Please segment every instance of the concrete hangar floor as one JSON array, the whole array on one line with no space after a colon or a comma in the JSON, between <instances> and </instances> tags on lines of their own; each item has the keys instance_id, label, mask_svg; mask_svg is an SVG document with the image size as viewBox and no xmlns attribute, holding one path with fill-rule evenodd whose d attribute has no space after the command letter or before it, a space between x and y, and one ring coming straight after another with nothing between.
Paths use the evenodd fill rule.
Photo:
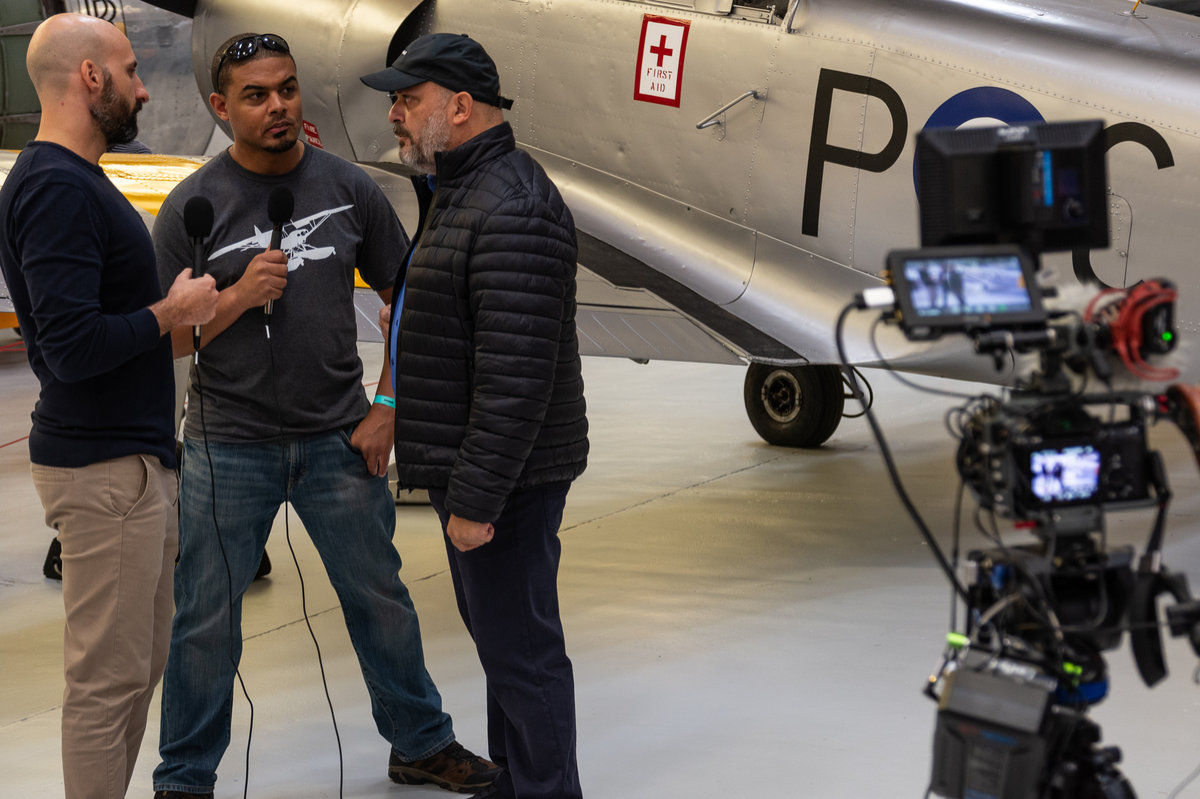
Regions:
<instances>
[{"instance_id":1,"label":"concrete hangar floor","mask_svg":"<svg viewBox=\"0 0 1200 799\"><path fill-rule=\"evenodd\" d=\"M929 778L936 706L920 690L940 658L949 612L949 589L891 488L865 422L847 419L824 449L804 452L772 448L758 440L741 410L741 370L731 367L584 359L593 443L590 467L571 492L564 521L561 584L564 620L577 683L580 767L587 796L609 799L776 797L921 799ZM61 796L59 753L62 613L59 584L40 576L49 537L29 475L24 437L37 387L12 333L0 335L0 797ZM285 543L282 514L268 545L275 571L252 587L245 602L246 643L242 669L255 710L248 793L256 799L339 796L336 746L312 645L302 619L298 578ZM1093 711L1107 742L1123 748L1122 768L1140 797L1164 797L1200 763L1200 689L1191 679L1198 661L1184 643L1167 641L1168 679L1149 690L1138 679L1126 644L1108 654L1112 694ZM400 505L395 539L422 623L428 664L464 744L484 750L483 676L457 614L435 515L428 506ZM345 756L345 797L434 797L436 788L393 786L386 778L387 747L373 729L367 697L332 591L299 522L291 515L291 533L307 588L307 605L324 657ZM873 372L879 414L913 497L943 545L948 545L956 477L941 415L953 400L931 400ZM1200 584L1200 496L1196 465L1176 431L1164 424L1152 429L1152 443L1164 450L1175 496L1168 527L1165 563ZM242 797L248 713L241 695L236 698L233 743L220 769L217 797ZM1110 546L1146 543L1152 517L1139 511L1109 515ZM129 795L148 797L156 758L157 702ZM363 345L368 376L377 374L378 345ZM968 532L963 549L987 544ZM1200 784L1193 783L1180 796L1200 797Z\"/></svg>"}]
</instances>

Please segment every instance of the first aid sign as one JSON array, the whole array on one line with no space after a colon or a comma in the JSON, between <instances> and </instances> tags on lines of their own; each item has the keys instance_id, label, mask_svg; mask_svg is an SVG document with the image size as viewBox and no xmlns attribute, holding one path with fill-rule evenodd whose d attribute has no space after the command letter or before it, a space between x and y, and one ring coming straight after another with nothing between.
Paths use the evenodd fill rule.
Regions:
<instances>
[{"instance_id":1,"label":"first aid sign","mask_svg":"<svg viewBox=\"0 0 1200 799\"><path fill-rule=\"evenodd\" d=\"M635 83L635 100L679 107L681 102L682 74L688 32L690 22L652 15L644 15L642 26Z\"/></svg>"}]
</instances>

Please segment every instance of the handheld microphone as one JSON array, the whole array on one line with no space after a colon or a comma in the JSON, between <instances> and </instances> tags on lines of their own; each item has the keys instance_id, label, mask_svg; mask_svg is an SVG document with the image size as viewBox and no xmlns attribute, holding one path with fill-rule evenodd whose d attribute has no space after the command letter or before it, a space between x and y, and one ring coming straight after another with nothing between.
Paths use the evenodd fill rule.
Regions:
<instances>
[{"instance_id":1,"label":"handheld microphone","mask_svg":"<svg viewBox=\"0 0 1200 799\"><path fill-rule=\"evenodd\" d=\"M286 186L277 186L269 193L267 207L268 217L273 226L269 249L274 250L280 249L282 236L282 227L289 221L294 209L294 198L292 192ZM268 324L273 310L273 300L268 300L264 307L264 313Z\"/></svg>"},{"instance_id":2,"label":"handheld microphone","mask_svg":"<svg viewBox=\"0 0 1200 799\"><path fill-rule=\"evenodd\" d=\"M192 243L193 249L193 278L198 278L204 275L204 254L202 246L203 241L211 232L214 220L214 211L211 202L204 196L192 196L185 204L183 213L185 230ZM201 325L193 325L193 343L196 351L200 350Z\"/></svg>"}]
</instances>

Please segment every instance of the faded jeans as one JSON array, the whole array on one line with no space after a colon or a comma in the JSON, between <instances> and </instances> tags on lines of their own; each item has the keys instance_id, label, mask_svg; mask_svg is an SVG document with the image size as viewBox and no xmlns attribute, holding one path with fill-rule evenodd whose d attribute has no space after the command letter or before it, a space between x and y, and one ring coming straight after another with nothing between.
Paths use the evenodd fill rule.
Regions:
<instances>
[{"instance_id":1,"label":"faded jeans","mask_svg":"<svg viewBox=\"0 0 1200 799\"><path fill-rule=\"evenodd\" d=\"M238 444L185 440L181 493L180 556L175 582L176 611L163 690L160 741L161 762L154 774L154 789L210 793L216 781L216 769L230 741L234 665L241 655L241 602L257 570L274 517L285 500L290 501L317 549L341 604L346 625L366 683L378 731L405 761L434 754L454 740L451 718L441 710L441 699L425 667L418 620L408 592L398 573L402 564L394 545L395 507L384 477L370 476L359 452L351 448L348 429L296 441ZM215 509L208 456L216 474ZM229 610L232 604L233 643L231 647Z\"/></svg>"}]
</instances>

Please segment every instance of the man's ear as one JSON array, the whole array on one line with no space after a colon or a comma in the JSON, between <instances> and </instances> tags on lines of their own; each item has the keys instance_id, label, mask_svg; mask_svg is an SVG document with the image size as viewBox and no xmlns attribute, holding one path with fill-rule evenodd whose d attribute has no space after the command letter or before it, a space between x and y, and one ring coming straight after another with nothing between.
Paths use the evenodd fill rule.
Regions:
<instances>
[{"instance_id":1,"label":"man's ear","mask_svg":"<svg viewBox=\"0 0 1200 799\"><path fill-rule=\"evenodd\" d=\"M474 99L468 92L457 92L452 99L450 106L452 111L450 120L452 124L461 125L466 123L470 120L473 110Z\"/></svg>"},{"instance_id":2,"label":"man's ear","mask_svg":"<svg viewBox=\"0 0 1200 799\"><path fill-rule=\"evenodd\" d=\"M85 59L80 63L79 72L86 88L99 91L104 88L104 77L102 67L91 59Z\"/></svg>"},{"instance_id":3,"label":"man's ear","mask_svg":"<svg viewBox=\"0 0 1200 799\"><path fill-rule=\"evenodd\" d=\"M229 121L229 117L227 107L227 101L224 95L213 91L209 96L209 103L216 115L223 121Z\"/></svg>"}]
</instances>

